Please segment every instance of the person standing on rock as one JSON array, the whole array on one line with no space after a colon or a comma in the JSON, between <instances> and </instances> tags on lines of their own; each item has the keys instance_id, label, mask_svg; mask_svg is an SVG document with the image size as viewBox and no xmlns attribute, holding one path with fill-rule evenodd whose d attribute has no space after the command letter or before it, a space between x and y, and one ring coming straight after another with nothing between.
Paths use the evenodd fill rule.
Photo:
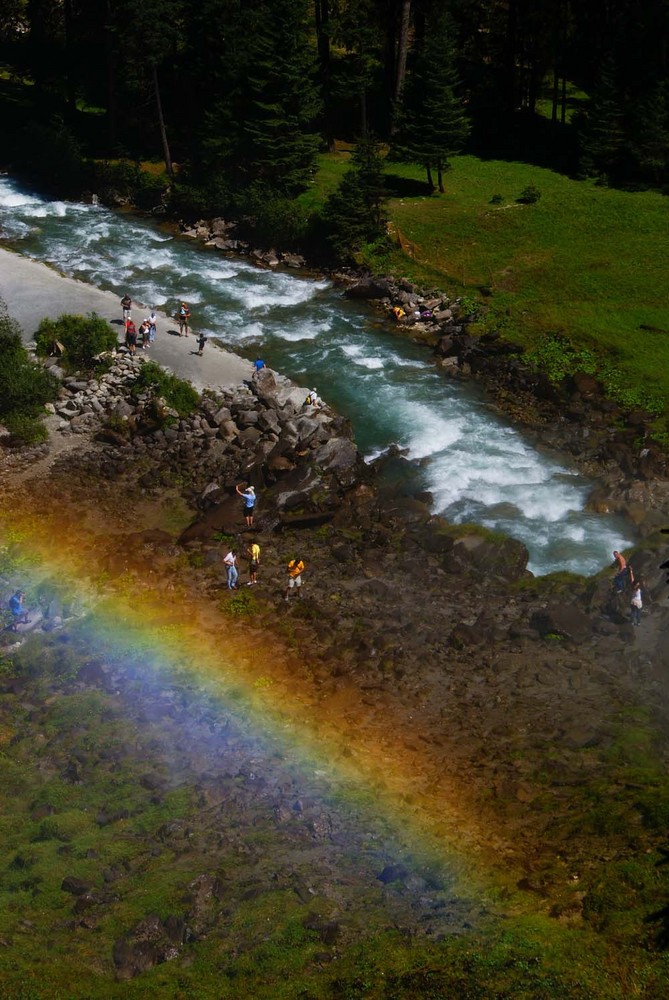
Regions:
<instances>
[{"instance_id":1,"label":"person standing on rock","mask_svg":"<svg viewBox=\"0 0 669 1000\"><path fill-rule=\"evenodd\" d=\"M642 589L644 585L642 580L638 579L633 585L633 591L630 604L631 616L631 621L634 626L639 626L641 622L641 617L643 604L642 595Z\"/></svg>"},{"instance_id":2,"label":"person standing on rock","mask_svg":"<svg viewBox=\"0 0 669 1000\"><path fill-rule=\"evenodd\" d=\"M131 315L132 301L130 296L126 293L121 300L122 314L124 326L131 319Z\"/></svg>"},{"instance_id":3,"label":"person standing on rock","mask_svg":"<svg viewBox=\"0 0 669 1000\"><path fill-rule=\"evenodd\" d=\"M9 627L13 631L18 631L18 624L28 624L30 620L27 612L23 604L25 596L25 592L18 590L12 596L7 604L12 615L12 621Z\"/></svg>"},{"instance_id":4,"label":"person standing on rock","mask_svg":"<svg viewBox=\"0 0 669 1000\"><path fill-rule=\"evenodd\" d=\"M614 549L613 556L615 561L616 571L613 582L616 593L623 593L628 582L633 585L634 579L632 568L628 565L624 556L618 551Z\"/></svg>"},{"instance_id":5,"label":"person standing on rock","mask_svg":"<svg viewBox=\"0 0 669 1000\"><path fill-rule=\"evenodd\" d=\"M191 315L190 309L186 302L182 301L179 308L177 315L179 326L179 335L183 336L185 331L185 336L189 337L189 326Z\"/></svg>"},{"instance_id":6,"label":"person standing on rock","mask_svg":"<svg viewBox=\"0 0 669 1000\"><path fill-rule=\"evenodd\" d=\"M264 360L258 358L253 364L253 368L252 379L256 379L259 375L262 370L266 367Z\"/></svg>"},{"instance_id":7,"label":"person standing on rock","mask_svg":"<svg viewBox=\"0 0 669 1000\"><path fill-rule=\"evenodd\" d=\"M302 574L305 570L305 565L301 558L295 556L288 564L287 570L288 572L288 580L284 595L284 600L288 602L291 589L297 589L298 597L301 598Z\"/></svg>"},{"instance_id":8,"label":"person standing on rock","mask_svg":"<svg viewBox=\"0 0 669 1000\"><path fill-rule=\"evenodd\" d=\"M250 586L257 584L257 572L260 561L260 546L256 541L248 545L247 550L247 554L249 558L249 581L247 585Z\"/></svg>"},{"instance_id":9,"label":"person standing on rock","mask_svg":"<svg viewBox=\"0 0 669 1000\"><path fill-rule=\"evenodd\" d=\"M236 551L232 548L224 558L224 565L226 566L227 584L227 589L232 590L237 589L238 573Z\"/></svg>"},{"instance_id":10,"label":"person standing on rock","mask_svg":"<svg viewBox=\"0 0 669 1000\"><path fill-rule=\"evenodd\" d=\"M243 491L239 488L241 484L236 486L236 491L239 496L243 498L244 502L244 514L247 527L253 527L254 514L254 510L256 502L256 497L254 487L250 485Z\"/></svg>"}]
</instances>

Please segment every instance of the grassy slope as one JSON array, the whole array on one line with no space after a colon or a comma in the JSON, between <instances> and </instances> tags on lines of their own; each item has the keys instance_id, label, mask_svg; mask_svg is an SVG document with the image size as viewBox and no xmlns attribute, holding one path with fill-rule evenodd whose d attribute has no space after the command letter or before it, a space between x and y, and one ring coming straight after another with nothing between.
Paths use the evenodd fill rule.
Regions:
<instances>
[{"instance_id":1,"label":"grassy slope","mask_svg":"<svg viewBox=\"0 0 669 1000\"><path fill-rule=\"evenodd\" d=\"M391 220L413 252L412 257L398 249L381 263L384 270L454 294L477 298L482 287L489 289L487 324L531 349L548 333L564 334L577 346L606 354L628 381L661 398L666 397L669 366L669 335L639 330L641 323L669 331L669 301L666 294L669 257L666 198L656 192L628 192L595 186L594 182L574 180L553 171L518 162L487 161L467 156L454 158L452 170L445 177L446 194L428 196L420 167L388 163L388 184L394 194L389 204ZM347 152L322 156L317 177L305 199L310 207L330 192L348 163ZM543 195L535 205L519 205L515 199L526 186L535 185ZM502 195L502 204L491 205L492 195Z\"/></svg>"}]
</instances>

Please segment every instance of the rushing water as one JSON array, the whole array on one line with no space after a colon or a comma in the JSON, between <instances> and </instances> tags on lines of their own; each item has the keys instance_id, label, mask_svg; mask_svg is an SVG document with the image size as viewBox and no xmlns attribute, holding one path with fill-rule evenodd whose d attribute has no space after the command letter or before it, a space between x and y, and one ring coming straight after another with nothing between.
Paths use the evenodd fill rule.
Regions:
<instances>
[{"instance_id":1,"label":"rushing water","mask_svg":"<svg viewBox=\"0 0 669 1000\"><path fill-rule=\"evenodd\" d=\"M393 442L408 450L415 463L415 488L432 491L435 511L456 522L473 521L516 537L528 546L531 571L541 575L560 568L591 575L611 560L611 550L629 545L629 528L616 518L585 512L584 503L592 485L573 469L537 451L515 429L492 412L475 387L447 381L433 366L426 350L394 335L378 318L347 302L326 280L305 280L286 273L267 271L166 233L153 223L96 206L46 200L21 190L12 180L0 177L0 238L28 256L50 262L64 273L121 295L127 290L134 299L174 314L177 299L186 299L192 307L194 328L207 330L243 355L264 357L270 366L311 387L352 420L358 445L366 456L378 455Z\"/></svg>"}]
</instances>

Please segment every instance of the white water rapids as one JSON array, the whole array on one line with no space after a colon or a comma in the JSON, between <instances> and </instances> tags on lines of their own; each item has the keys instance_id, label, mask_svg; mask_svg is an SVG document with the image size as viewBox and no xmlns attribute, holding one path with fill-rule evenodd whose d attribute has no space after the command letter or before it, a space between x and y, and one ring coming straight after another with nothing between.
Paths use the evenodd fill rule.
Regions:
<instances>
[{"instance_id":1,"label":"white water rapids","mask_svg":"<svg viewBox=\"0 0 669 1000\"><path fill-rule=\"evenodd\" d=\"M411 491L430 490L434 510L454 522L475 522L522 540L530 552L530 570L539 575L562 569L589 575L610 562L612 550L630 545L630 529L618 518L586 512L583 506L593 485L573 469L538 451L516 430L493 413L476 388L448 381L433 366L427 350L397 337L379 318L349 303L325 280L306 280L289 274L258 269L249 263L169 235L152 222L96 206L47 200L25 191L7 177L0 177L0 240L28 256L51 263L64 273L121 295L127 290L134 300L174 313L178 298L190 302L195 330L204 329L247 357L263 356L269 365L305 385L315 386L328 403L352 419L358 445L368 458L382 453L392 442L409 449L408 457L415 465Z\"/></svg>"}]
</instances>

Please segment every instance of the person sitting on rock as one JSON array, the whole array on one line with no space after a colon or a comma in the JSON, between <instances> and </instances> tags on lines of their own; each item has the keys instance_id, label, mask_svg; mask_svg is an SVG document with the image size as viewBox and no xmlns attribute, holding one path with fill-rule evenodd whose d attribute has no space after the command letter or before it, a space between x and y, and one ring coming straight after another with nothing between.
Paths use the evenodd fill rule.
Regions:
<instances>
[{"instance_id":1,"label":"person sitting on rock","mask_svg":"<svg viewBox=\"0 0 669 1000\"><path fill-rule=\"evenodd\" d=\"M9 627L13 631L18 631L18 624L27 624L30 620L27 612L23 604L26 593L18 589L9 600L8 605L10 611L12 615L12 621Z\"/></svg>"}]
</instances>

